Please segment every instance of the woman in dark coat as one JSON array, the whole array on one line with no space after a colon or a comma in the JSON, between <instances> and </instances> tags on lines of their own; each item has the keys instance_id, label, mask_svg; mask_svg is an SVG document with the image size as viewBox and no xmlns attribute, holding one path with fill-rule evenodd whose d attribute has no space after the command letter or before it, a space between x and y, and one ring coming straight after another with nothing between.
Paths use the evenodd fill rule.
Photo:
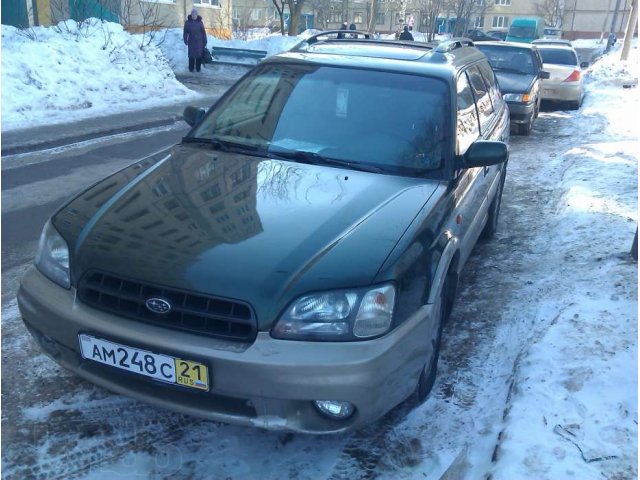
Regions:
<instances>
[{"instance_id":1,"label":"woman in dark coat","mask_svg":"<svg viewBox=\"0 0 640 480\"><path fill-rule=\"evenodd\" d=\"M199 16L196 9L193 9L187 19L184 26L183 35L184 44L188 46L189 68L190 73L194 71L194 65L197 72L201 71L202 55L203 51L207 44L207 37L204 25L201 16Z\"/></svg>"}]
</instances>

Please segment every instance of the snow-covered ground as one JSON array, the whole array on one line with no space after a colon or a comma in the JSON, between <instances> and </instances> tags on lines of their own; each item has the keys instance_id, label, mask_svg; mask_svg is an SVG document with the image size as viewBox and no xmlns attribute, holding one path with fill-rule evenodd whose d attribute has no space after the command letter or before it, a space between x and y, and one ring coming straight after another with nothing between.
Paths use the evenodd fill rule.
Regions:
<instances>
[{"instance_id":1,"label":"snow-covered ground","mask_svg":"<svg viewBox=\"0 0 640 480\"><path fill-rule=\"evenodd\" d=\"M446 470L450 479L581 479L636 479L638 450L637 265L627 256L637 224L638 98L638 78L638 49L633 47L630 62L619 62L619 45L587 70L587 97L579 112L543 111L530 137L513 137L501 222L496 241L479 245L463 274L460 297L443 340L443 360L434 392L425 404L411 411L401 409L375 426L351 436L319 439L275 434L207 422L148 407L82 382L63 371L35 348L20 323L15 301L2 306L3 352L30 365L36 374L17 387L25 407L6 423L17 438L23 430L27 441L3 444L3 478L23 478L36 472L50 478L112 478L132 473L142 478L371 478L372 468L381 479L439 478ZM2 129L109 113L187 98L192 94L177 82L168 65L181 72L187 61L180 30L170 30L159 49L137 50L137 38L109 25L115 50L105 50L98 30L81 54L73 36L37 28L37 41L2 26ZM272 55L299 40L278 35L261 40L209 43L267 50ZM52 384L66 385L66 391L54 400L42 401L25 390L45 391Z\"/></svg>"}]
</instances>

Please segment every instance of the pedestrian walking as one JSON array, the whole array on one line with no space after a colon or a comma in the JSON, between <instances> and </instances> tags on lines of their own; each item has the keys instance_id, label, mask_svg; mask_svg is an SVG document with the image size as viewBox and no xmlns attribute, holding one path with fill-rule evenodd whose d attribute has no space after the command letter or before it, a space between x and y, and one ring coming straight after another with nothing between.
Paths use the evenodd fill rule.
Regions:
<instances>
[{"instance_id":1,"label":"pedestrian walking","mask_svg":"<svg viewBox=\"0 0 640 480\"><path fill-rule=\"evenodd\" d=\"M197 72L201 71L202 58L203 52L207 44L207 37L204 25L202 21L202 17L198 15L197 9L192 9L191 14L188 16L184 26L183 35L183 41L188 47L189 69L190 73L194 71L194 67Z\"/></svg>"},{"instance_id":2,"label":"pedestrian walking","mask_svg":"<svg viewBox=\"0 0 640 480\"><path fill-rule=\"evenodd\" d=\"M413 41L414 39L412 35L409 31L409 27L406 25L404 25L403 30L400 34L399 36L399 40L408 40Z\"/></svg>"}]
</instances>

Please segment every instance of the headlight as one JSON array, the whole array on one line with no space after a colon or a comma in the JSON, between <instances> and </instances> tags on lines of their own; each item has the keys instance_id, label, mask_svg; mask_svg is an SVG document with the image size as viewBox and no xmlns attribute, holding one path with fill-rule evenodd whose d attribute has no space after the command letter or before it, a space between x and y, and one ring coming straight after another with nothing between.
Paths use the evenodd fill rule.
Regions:
<instances>
[{"instance_id":1,"label":"headlight","mask_svg":"<svg viewBox=\"0 0 640 480\"><path fill-rule=\"evenodd\" d=\"M532 97L529 93L521 94L514 94L510 93L512 94L504 94L502 98L506 101L525 103L527 103L531 102L533 98Z\"/></svg>"},{"instance_id":2,"label":"headlight","mask_svg":"<svg viewBox=\"0 0 640 480\"><path fill-rule=\"evenodd\" d=\"M342 341L365 339L381 335L387 332L391 325L395 298L395 289L391 284L370 289L348 290L325 292L303 296L294 302L279 319L272 331L272 337L283 339Z\"/></svg>"},{"instance_id":3,"label":"headlight","mask_svg":"<svg viewBox=\"0 0 640 480\"><path fill-rule=\"evenodd\" d=\"M43 230L40 238L38 250L36 257L35 264L39 271L56 283L65 288L70 288L69 261L69 252L68 247L65 241L55 229L49 220Z\"/></svg>"}]
</instances>

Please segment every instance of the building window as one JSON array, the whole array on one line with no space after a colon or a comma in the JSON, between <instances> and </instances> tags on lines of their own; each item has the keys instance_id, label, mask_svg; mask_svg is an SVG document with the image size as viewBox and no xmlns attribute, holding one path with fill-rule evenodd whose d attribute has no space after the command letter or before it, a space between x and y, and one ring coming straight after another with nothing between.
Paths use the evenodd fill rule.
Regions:
<instances>
[{"instance_id":1,"label":"building window","mask_svg":"<svg viewBox=\"0 0 640 480\"><path fill-rule=\"evenodd\" d=\"M331 12L329 19L329 22L332 23L341 23L342 21L342 16L341 12Z\"/></svg>"},{"instance_id":2,"label":"building window","mask_svg":"<svg viewBox=\"0 0 640 480\"><path fill-rule=\"evenodd\" d=\"M240 17L240 12L238 7L233 7L232 14L232 19L237 21Z\"/></svg>"},{"instance_id":3,"label":"building window","mask_svg":"<svg viewBox=\"0 0 640 480\"><path fill-rule=\"evenodd\" d=\"M504 28L508 27L508 17L504 16L493 16L492 21L492 27L495 28Z\"/></svg>"},{"instance_id":4,"label":"building window","mask_svg":"<svg viewBox=\"0 0 640 480\"><path fill-rule=\"evenodd\" d=\"M251 12L251 20L253 21L257 21L261 20L262 16L262 10L260 9L253 9Z\"/></svg>"},{"instance_id":5,"label":"building window","mask_svg":"<svg viewBox=\"0 0 640 480\"><path fill-rule=\"evenodd\" d=\"M476 6L483 7L481 6L485 6L485 0L476 0Z\"/></svg>"},{"instance_id":6,"label":"building window","mask_svg":"<svg viewBox=\"0 0 640 480\"><path fill-rule=\"evenodd\" d=\"M498 6L510 6L511 4L511 0L495 0L495 5Z\"/></svg>"},{"instance_id":7,"label":"building window","mask_svg":"<svg viewBox=\"0 0 640 480\"><path fill-rule=\"evenodd\" d=\"M362 24L363 22L363 16L362 12L355 12L354 15L354 23L357 24Z\"/></svg>"},{"instance_id":8,"label":"building window","mask_svg":"<svg viewBox=\"0 0 640 480\"><path fill-rule=\"evenodd\" d=\"M376 15L376 24L379 25L384 25L386 21L384 12L378 12Z\"/></svg>"},{"instance_id":9,"label":"building window","mask_svg":"<svg viewBox=\"0 0 640 480\"><path fill-rule=\"evenodd\" d=\"M482 16L476 16L475 19L474 24L474 28L483 28L484 26L484 17Z\"/></svg>"},{"instance_id":10,"label":"building window","mask_svg":"<svg viewBox=\"0 0 640 480\"><path fill-rule=\"evenodd\" d=\"M218 0L193 0L194 7L196 5L202 5L217 6L219 5Z\"/></svg>"}]
</instances>

